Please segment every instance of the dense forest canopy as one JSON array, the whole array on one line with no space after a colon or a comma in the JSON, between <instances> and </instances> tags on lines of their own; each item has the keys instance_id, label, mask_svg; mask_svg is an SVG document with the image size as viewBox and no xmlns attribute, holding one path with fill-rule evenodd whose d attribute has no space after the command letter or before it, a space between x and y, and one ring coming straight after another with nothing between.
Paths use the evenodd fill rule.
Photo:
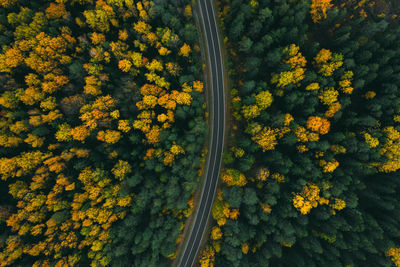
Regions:
<instances>
[{"instance_id":1,"label":"dense forest canopy","mask_svg":"<svg viewBox=\"0 0 400 267\"><path fill-rule=\"evenodd\" d=\"M399 1L379 0L375 1L287 0L220 0L217 6L228 58L227 66L230 82L231 134L223 156L224 166L221 176L223 184L217 195L212 212L215 222L210 234L210 239L200 256L201 266L400 266L400 197L398 193L400 189L400 50Z\"/></svg>"},{"instance_id":2,"label":"dense forest canopy","mask_svg":"<svg viewBox=\"0 0 400 267\"><path fill-rule=\"evenodd\" d=\"M190 1L134 0L34 0L0 0L0 209L0 266L167 266L176 254L186 220L193 208L192 194L196 190L202 164L202 154L206 132L201 61Z\"/></svg>"}]
</instances>

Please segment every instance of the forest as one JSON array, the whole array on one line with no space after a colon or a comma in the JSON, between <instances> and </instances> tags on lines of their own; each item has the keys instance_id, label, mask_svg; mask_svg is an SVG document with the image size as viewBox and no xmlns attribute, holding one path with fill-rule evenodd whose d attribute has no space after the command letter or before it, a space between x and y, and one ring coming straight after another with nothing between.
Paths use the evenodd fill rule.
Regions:
<instances>
[{"instance_id":1,"label":"forest","mask_svg":"<svg viewBox=\"0 0 400 267\"><path fill-rule=\"evenodd\" d=\"M186 220L193 210L193 195L201 175L205 152L204 145L208 131L203 90L203 68L190 1L170 0L0 0L0 228L0 266L169 266L181 240Z\"/></svg>"},{"instance_id":2,"label":"forest","mask_svg":"<svg viewBox=\"0 0 400 267\"><path fill-rule=\"evenodd\" d=\"M390 266L400 266L400 174L400 5L398 1L379 0L221 0L217 2L219 20L227 57L226 67L230 86L230 133L227 146L223 154L223 169L220 175L222 182L212 209L213 224L210 229L208 242L202 250L199 260L201 266Z\"/></svg>"}]
</instances>

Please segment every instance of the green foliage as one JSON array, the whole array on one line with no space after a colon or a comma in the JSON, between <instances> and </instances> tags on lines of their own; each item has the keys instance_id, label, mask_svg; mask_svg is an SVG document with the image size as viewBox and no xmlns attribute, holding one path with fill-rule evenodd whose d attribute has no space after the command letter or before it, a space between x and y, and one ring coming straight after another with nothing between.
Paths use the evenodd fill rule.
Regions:
<instances>
[{"instance_id":1,"label":"green foliage","mask_svg":"<svg viewBox=\"0 0 400 267\"><path fill-rule=\"evenodd\" d=\"M213 241L209 244L215 248L215 266L391 266L391 260L397 265L400 237L396 223L400 218L396 208L400 203L397 192L400 187L397 137L399 132L400 70L400 48L398 8L390 1L344 1L245 1L224 0L218 5L228 53L229 74L236 88L231 91L233 123L229 149L223 155L225 168L241 170L247 178L245 187L223 185L222 198L233 208L238 208L240 214L237 219L227 218L225 225L218 221L224 236L218 241L219 253ZM263 111L257 96L268 89L272 97L266 103ZM232 152L237 146L244 150L242 157L234 157Z\"/></svg>"}]
</instances>

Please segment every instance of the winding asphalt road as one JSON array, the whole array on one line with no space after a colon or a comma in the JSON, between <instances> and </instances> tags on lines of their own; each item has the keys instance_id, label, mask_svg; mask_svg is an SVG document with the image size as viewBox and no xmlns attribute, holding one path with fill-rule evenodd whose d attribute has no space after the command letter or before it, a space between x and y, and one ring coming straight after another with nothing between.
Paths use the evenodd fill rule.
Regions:
<instances>
[{"instance_id":1,"label":"winding asphalt road","mask_svg":"<svg viewBox=\"0 0 400 267\"><path fill-rule=\"evenodd\" d=\"M206 173L201 194L200 202L194 220L192 228L188 233L189 237L183 250L178 266L181 267L189 267L193 266L197 257L211 211L216 191L221 165L224 142L225 124L225 93L224 75L221 51L221 43L218 34L216 16L212 0L198 0L198 4L200 12L200 21L203 27L205 35L206 46L208 57L208 65L211 94L211 114L210 118L211 134L211 142L206 169Z\"/></svg>"}]
</instances>

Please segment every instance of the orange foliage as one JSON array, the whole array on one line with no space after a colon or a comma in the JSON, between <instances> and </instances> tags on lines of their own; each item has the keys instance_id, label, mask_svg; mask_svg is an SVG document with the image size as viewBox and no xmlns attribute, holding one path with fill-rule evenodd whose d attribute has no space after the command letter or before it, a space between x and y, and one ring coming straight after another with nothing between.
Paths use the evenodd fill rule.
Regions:
<instances>
[{"instance_id":1,"label":"orange foliage","mask_svg":"<svg viewBox=\"0 0 400 267\"><path fill-rule=\"evenodd\" d=\"M27 138L23 140L25 141L24 142L29 144L34 148L41 147L43 145L45 138L43 137L41 138L35 135L29 133Z\"/></svg>"},{"instance_id":2,"label":"orange foliage","mask_svg":"<svg viewBox=\"0 0 400 267\"><path fill-rule=\"evenodd\" d=\"M60 18L67 14L65 7L63 3L59 3L55 4L56 3L50 3L49 7L46 10L46 15L48 19L55 19Z\"/></svg>"},{"instance_id":3,"label":"orange foliage","mask_svg":"<svg viewBox=\"0 0 400 267\"><path fill-rule=\"evenodd\" d=\"M123 59L124 60L120 60L118 64L118 68L124 72L128 72L130 69L132 65L132 64L129 60Z\"/></svg>"},{"instance_id":4,"label":"orange foliage","mask_svg":"<svg viewBox=\"0 0 400 267\"><path fill-rule=\"evenodd\" d=\"M77 140L82 142L90 135L90 131L87 127L83 126L78 126L71 129L71 135L74 140Z\"/></svg>"},{"instance_id":5,"label":"orange foliage","mask_svg":"<svg viewBox=\"0 0 400 267\"><path fill-rule=\"evenodd\" d=\"M146 133L146 136L147 140L150 144L154 144L159 142L159 138L160 130L159 126L155 125L156 126L152 126L149 132Z\"/></svg>"},{"instance_id":6,"label":"orange foliage","mask_svg":"<svg viewBox=\"0 0 400 267\"><path fill-rule=\"evenodd\" d=\"M336 103L331 104L328 109L325 113L324 115L325 117L330 118L334 116L341 108L341 104L338 102L334 102Z\"/></svg>"},{"instance_id":7,"label":"orange foliage","mask_svg":"<svg viewBox=\"0 0 400 267\"><path fill-rule=\"evenodd\" d=\"M319 133L322 135L327 134L329 131L330 127L330 123L327 119L316 116L310 116L307 121L307 128Z\"/></svg>"},{"instance_id":8,"label":"orange foliage","mask_svg":"<svg viewBox=\"0 0 400 267\"><path fill-rule=\"evenodd\" d=\"M100 33L93 32L91 35L91 40L94 45L101 44L105 42L106 41L105 36L104 34Z\"/></svg>"},{"instance_id":9,"label":"orange foliage","mask_svg":"<svg viewBox=\"0 0 400 267\"><path fill-rule=\"evenodd\" d=\"M7 50L5 54L6 58L5 59L5 63L6 63L8 67L16 67L21 64L24 60L24 58L21 52L21 51L18 50L14 48L10 48L12 49Z\"/></svg>"}]
</instances>

